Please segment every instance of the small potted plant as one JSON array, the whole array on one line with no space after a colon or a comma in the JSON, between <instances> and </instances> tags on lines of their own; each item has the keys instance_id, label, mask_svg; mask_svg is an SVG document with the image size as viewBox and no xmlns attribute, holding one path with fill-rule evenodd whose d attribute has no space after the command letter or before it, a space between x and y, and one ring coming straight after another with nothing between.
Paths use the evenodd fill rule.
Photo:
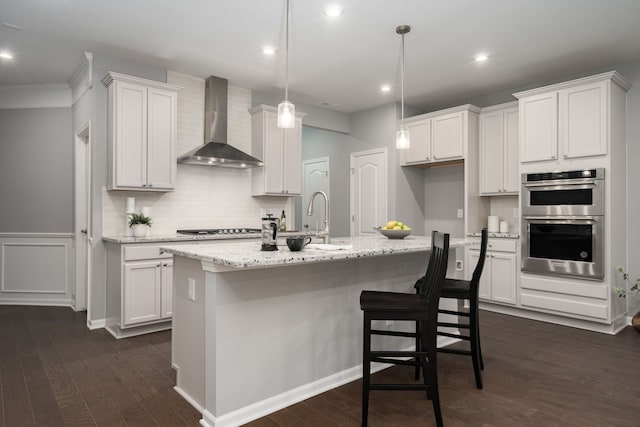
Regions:
<instances>
[{"instance_id":1,"label":"small potted plant","mask_svg":"<svg viewBox=\"0 0 640 427\"><path fill-rule=\"evenodd\" d=\"M133 213L129 221L129 226L131 229L134 237L144 237L147 233L148 229L152 224L151 218L141 213Z\"/></svg>"},{"instance_id":2,"label":"small potted plant","mask_svg":"<svg viewBox=\"0 0 640 427\"><path fill-rule=\"evenodd\" d=\"M625 272L624 267L620 265L616 268L617 272L621 274L622 278L626 285L628 285L628 290L623 288L613 288L619 298L627 298L627 292L634 293L640 295L640 279L638 279L634 282L631 281L627 272ZM632 325L635 330L640 334L640 310L632 318Z\"/></svg>"}]
</instances>

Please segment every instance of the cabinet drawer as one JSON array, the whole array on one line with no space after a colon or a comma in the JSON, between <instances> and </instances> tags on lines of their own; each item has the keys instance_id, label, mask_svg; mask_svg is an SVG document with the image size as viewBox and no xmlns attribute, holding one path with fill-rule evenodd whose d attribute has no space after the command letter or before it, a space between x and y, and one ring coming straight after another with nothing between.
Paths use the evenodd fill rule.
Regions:
<instances>
[{"instance_id":1,"label":"cabinet drawer","mask_svg":"<svg viewBox=\"0 0 640 427\"><path fill-rule=\"evenodd\" d=\"M125 246L124 251L124 261L142 260L151 259L168 258L172 258L173 255L169 253L160 253L160 245L141 245L139 246Z\"/></svg>"},{"instance_id":2,"label":"cabinet drawer","mask_svg":"<svg viewBox=\"0 0 640 427\"><path fill-rule=\"evenodd\" d=\"M517 248L518 240L514 239L505 239L501 238L497 239L491 239L491 237L488 241L487 251L491 251L508 252L515 253ZM469 245L469 249L476 250L480 251L480 244Z\"/></svg>"}]
</instances>

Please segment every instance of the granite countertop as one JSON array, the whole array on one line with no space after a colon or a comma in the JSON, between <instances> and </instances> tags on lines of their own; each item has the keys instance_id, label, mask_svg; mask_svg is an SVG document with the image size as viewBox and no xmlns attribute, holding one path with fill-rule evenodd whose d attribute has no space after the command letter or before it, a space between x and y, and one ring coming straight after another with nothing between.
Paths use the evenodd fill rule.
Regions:
<instances>
[{"instance_id":1,"label":"granite countertop","mask_svg":"<svg viewBox=\"0 0 640 427\"><path fill-rule=\"evenodd\" d=\"M519 239L520 235L517 233L507 233L489 232L487 237L494 238L500 238L515 239ZM472 233L467 233L468 238L469 237L481 237L481 232L474 232Z\"/></svg>"},{"instance_id":2,"label":"granite countertop","mask_svg":"<svg viewBox=\"0 0 640 427\"><path fill-rule=\"evenodd\" d=\"M193 235L173 233L164 235L152 235L145 237L138 237L118 235L108 235L102 236L102 240L110 242L122 244L135 243L179 242L198 241L209 240L213 241L217 240L254 239L261 239L260 233L242 235L238 234L206 235ZM284 237L298 235L305 235L314 236L316 232L290 231L278 232L278 237Z\"/></svg>"},{"instance_id":3,"label":"granite countertop","mask_svg":"<svg viewBox=\"0 0 640 427\"><path fill-rule=\"evenodd\" d=\"M234 268L250 268L318 262L415 252L431 250L431 237L409 236L404 239L388 239L382 236L361 236L357 237L333 238L329 250L321 249L323 245L319 244L310 244L304 250L297 252L291 252L285 245L281 245L278 251L264 252L260 250L260 244L255 242L236 242L223 245L199 245L163 246L160 250L180 256L199 260ZM449 241L451 248L463 246L470 243L467 239L453 238Z\"/></svg>"}]
</instances>

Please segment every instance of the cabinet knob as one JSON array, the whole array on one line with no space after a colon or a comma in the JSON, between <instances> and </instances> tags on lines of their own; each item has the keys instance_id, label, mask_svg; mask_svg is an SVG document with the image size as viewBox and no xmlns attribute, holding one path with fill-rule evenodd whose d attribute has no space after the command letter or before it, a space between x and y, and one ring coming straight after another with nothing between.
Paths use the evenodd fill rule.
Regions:
<instances>
[{"instance_id":1,"label":"cabinet knob","mask_svg":"<svg viewBox=\"0 0 640 427\"><path fill-rule=\"evenodd\" d=\"M558 158L557 157L556 155L553 155L549 158L554 159Z\"/></svg>"},{"instance_id":2,"label":"cabinet knob","mask_svg":"<svg viewBox=\"0 0 640 427\"><path fill-rule=\"evenodd\" d=\"M163 266L166 267L169 265L166 263L164 263Z\"/></svg>"},{"instance_id":3,"label":"cabinet knob","mask_svg":"<svg viewBox=\"0 0 640 427\"><path fill-rule=\"evenodd\" d=\"M161 267L161 263L159 263L155 266L160 267Z\"/></svg>"}]
</instances>

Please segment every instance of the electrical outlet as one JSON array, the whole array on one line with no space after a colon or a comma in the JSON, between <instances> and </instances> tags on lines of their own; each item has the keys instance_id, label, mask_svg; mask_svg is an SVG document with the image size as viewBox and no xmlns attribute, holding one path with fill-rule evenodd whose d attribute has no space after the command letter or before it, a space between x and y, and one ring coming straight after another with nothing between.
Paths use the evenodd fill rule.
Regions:
<instances>
[{"instance_id":1,"label":"electrical outlet","mask_svg":"<svg viewBox=\"0 0 640 427\"><path fill-rule=\"evenodd\" d=\"M462 218L464 217L463 209L457 209L457 218L461 219Z\"/></svg>"},{"instance_id":2,"label":"electrical outlet","mask_svg":"<svg viewBox=\"0 0 640 427\"><path fill-rule=\"evenodd\" d=\"M188 297L191 301L195 301L195 280L191 278L189 278L188 281Z\"/></svg>"},{"instance_id":3,"label":"electrical outlet","mask_svg":"<svg viewBox=\"0 0 640 427\"><path fill-rule=\"evenodd\" d=\"M455 267L456 271L463 271L463 261L461 260L456 260L456 262Z\"/></svg>"}]
</instances>

